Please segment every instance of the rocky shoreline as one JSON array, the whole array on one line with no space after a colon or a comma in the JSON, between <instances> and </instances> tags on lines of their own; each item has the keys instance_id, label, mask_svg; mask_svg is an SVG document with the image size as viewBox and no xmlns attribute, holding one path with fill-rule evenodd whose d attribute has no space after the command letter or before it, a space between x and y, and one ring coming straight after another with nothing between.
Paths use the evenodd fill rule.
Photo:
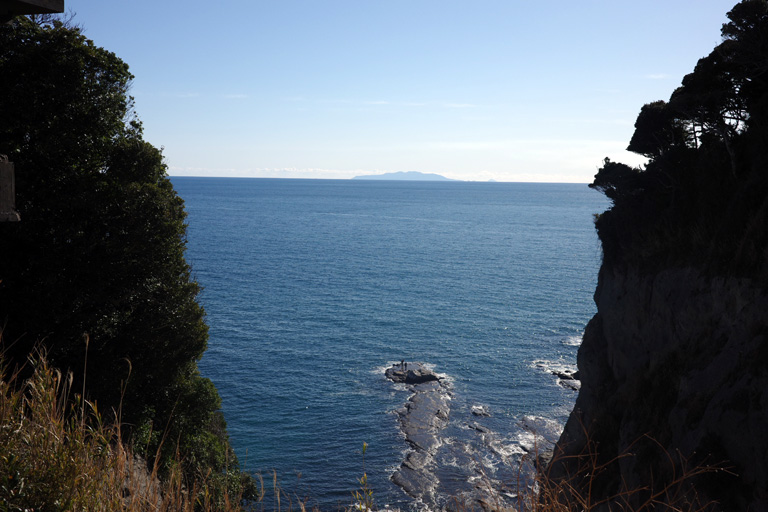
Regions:
<instances>
[{"instance_id":1,"label":"rocky shoreline","mask_svg":"<svg viewBox=\"0 0 768 512\"><path fill-rule=\"evenodd\" d=\"M421 362L403 362L394 364L384 371L386 378L395 383L404 385L410 394L403 407L396 410L399 425L409 449L399 467L390 477L391 481L417 502L421 510L442 510L445 506L445 497L449 496L471 506L478 506L483 510L493 510L502 504L512 507L517 493L510 493L505 483L512 478L520 478L519 468L511 465L509 449L487 423L492 417L489 406L481 404L458 404L452 412L453 391L450 383ZM518 453L535 453L546 458L560 433L561 426L540 417L524 416L519 423ZM562 387L569 390L577 389L579 374L569 368L537 364L536 366L555 376Z\"/></svg>"},{"instance_id":2,"label":"rocky shoreline","mask_svg":"<svg viewBox=\"0 0 768 512\"><path fill-rule=\"evenodd\" d=\"M391 477L392 481L413 498L428 502L433 501L435 491L439 482L433 473L436 465L434 457L441 444L439 433L447 425L450 412L450 393L444 382L433 372L417 362L403 362L388 368L385 372L386 377L396 383L404 383L412 393L405 406L396 411L400 425L410 449L400 467Z\"/></svg>"}]
</instances>

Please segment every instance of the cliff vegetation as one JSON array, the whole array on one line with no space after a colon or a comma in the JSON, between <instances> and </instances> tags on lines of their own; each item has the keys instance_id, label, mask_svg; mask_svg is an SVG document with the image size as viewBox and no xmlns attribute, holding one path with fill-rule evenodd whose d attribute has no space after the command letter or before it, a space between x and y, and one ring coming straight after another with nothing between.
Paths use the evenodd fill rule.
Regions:
<instances>
[{"instance_id":1,"label":"cliff vegetation","mask_svg":"<svg viewBox=\"0 0 768 512\"><path fill-rule=\"evenodd\" d=\"M722 42L698 63L666 101L655 101L642 107L635 123L635 130L627 149L648 157L648 164L635 168L606 159L590 186L604 192L613 202L613 207L597 219L597 227L603 247L605 265L612 268L631 266L649 272L672 266L694 265L715 274L741 275L767 280L768 270L765 265L768 245L768 180L766 176L768 157L768 30L766 24L766 2L759 0L751 0L738 3L728 14L729 22L722 27Z\"/></svg>"},{"instance_id":2,"label":"cliff vegetation","mask_svg":"<svg viewBox=\"0 0 768 512\"><path fill-rule=\"evenodd\" d=\"M734 6L722 28L722 42L689 73L667 101L656 101L642 106L628 148L649 158L645 166L633 167L606 159L590 186L604 192L614 204L595 220L604 255L595 297L598 311L586 328L578 359L583 385L548 472L555 481L568 482L571 495L590 496L596 510L768 510L768 315L768 27L768 1L744 0ZM653 493L660 488L673 490L674 499ZM690 469L704 467L710 470L691 474Z\"/></svg>"},{"instance_id":3,"label":"cliff vegetation","mask_svg":"<svg viewBox=\"0 0 768 512\"><path fill-rule=\"evenodd\" d=\"M197 362L205 350L208 336L203 311L197 300L199 289L184 258L186 230L184 206L168 179L161 151L145 141L128 92L132 77L125 62L86 38L79 28L52 18L17 18L0 29L0 149L16 166L16 203L22 222L0 224L0 336L4 361L18 386L34 374L28 358L43 349L51 366L64 375L72 374L71 388L78 391L83 402L96 405L104 422L121 425L119 441L128 443L165 477L178 470L192 481L205 479L212 487L239 494L248 481L230 477L239 467L228 441L218 394L211 381L199 375ZM0 460L0 474L11 475L13 461L6 452Z\"/></svg>"}]
</instances>

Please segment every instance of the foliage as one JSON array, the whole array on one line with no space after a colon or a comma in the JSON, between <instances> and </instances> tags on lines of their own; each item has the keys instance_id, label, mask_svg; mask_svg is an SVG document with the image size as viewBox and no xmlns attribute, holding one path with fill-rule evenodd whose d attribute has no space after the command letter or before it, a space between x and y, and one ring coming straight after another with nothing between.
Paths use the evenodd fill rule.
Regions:
<instances>
[{"instance_id":1,"label":"foliage","mask_svg":"<svg viewBox=\"0 0 768 512\"><path fill-rule=\"evenodd\" d=\"M0 496L0 511L44 510L48 511L71 510L190 512L194 510L240 511L241 496L220 490L220 486L210 479L189 480L177 470L170 472L164 483L157 479L157 466L150 470L120 439L120 425L104 423L94 403L82 400L80 395L71 396L72 377L50 367L43 354L29 361L31 374L29 380L21 381L18 373L10 374L0 361Z\"/></svg>"},{"instance_id":2,"label":"foliage","mask_svg":"<svg viewBox=\"0 0 768 512\"><path fill-rule=\"evenodd\" d=\"M187 473L205 474L211 468L216 474L236 465L219 412L220 398L210 382L199 375L196 363L207 346L207 330L202 309L196 300L199 289L184 258L186 229L183 204L168 179L161 151L142 139L142 124L134 117L128 91L132 77L125 62L85 38L79 29L49 20L42 23L18 17L0 29L0 151L16 164L16 203L23 221L0 225L0 320L4 326L4 354L12 364L22 365L35 345L42 342L54 367L75 374L74 389L85 389L85 399L110 415L121 415L124 435L141 434L139 449L150 458L160 451L163 462L173 460L177 446Z\"/></svg>"},{"instance_id":3,"label":"foliage","mask_svg":"<svg viewBox=\"0 0 768 512\"><path fill-rule=\"evenodd\" d=\"M609 265L632 265L641 269L651 270L670 265L698 265L714 273L749 274L768 281L763 263L768 255L768 204L766 200L768 189L768 155L764 149L768 144L768 0L742 0L728 14L729 21L722 28L723 40L709 55L701 59L667 101L657 101L642 106L628 149L649 158L646 166L634 168L606 159L590 186L604 192L613 202L612 208L597 219L597 226L603 245L605 262Z\"/></svg>"},{"instance_id":4,"label":"foliage","mask_svg":"<svg viewBox=\"0 0 768 512\"><path fill-rule=\"evenodd\" d=\"M660 157L667 149L688 145L690 141L690 136L684 124L674 116L667 103L663 101L657 101L644 105L641 109L635 124L635 131L627 149L650 158Z\"/></svg>"},{"instance_id":5,"label":"foliage","mask_svg":"<svg viewBox=\"0 0 768 512\"><path fill-rule=\"evenodd\" d=\"M365 455L368 445L364 442L362 447L363 467L363 474L359 481L360 489L353 492L352 497L352 505L347 509L350 511L356 511L367 512L375 510L373 491L369 486L367 474L365 471Z\"/></svg>"},{"instance_id":6,"label":"foliage","mask_svg":"<svg viewBox=\"0 0 768 512\"><path fill-rule=\"evenodd\" d=\"M628 194L634 192L636 188L631 184L636 181L640 171L625 164L611 161L606 156L599 174L595 177L595 181L588 187L594 188L602 192L609 198L613 200L617 199L622 195Z\"/></svg>"}]
</instances>

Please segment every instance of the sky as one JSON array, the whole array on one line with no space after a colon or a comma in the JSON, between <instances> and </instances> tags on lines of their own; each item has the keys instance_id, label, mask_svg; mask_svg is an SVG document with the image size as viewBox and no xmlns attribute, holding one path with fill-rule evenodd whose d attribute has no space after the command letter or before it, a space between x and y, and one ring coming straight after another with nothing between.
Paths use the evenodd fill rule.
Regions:
<instances>
[{"instance_id":1,"label":"sky","mask_svg":"<svg viewBox=\"0 0 768 512\"><path fill-rule=\"evenodd\" d=\"M642 104L668 98L687 73L720 42L720 29L736 0L464 0L128 0L64 0L88 38L125 60L135 77L130 91L149 142L163 149L170 175L345 179L360 175L405 171L436 173L453 179L590 183L605 156L635 166L643 163L643 158L625 151Z\"/></svg>"}]
</instances>

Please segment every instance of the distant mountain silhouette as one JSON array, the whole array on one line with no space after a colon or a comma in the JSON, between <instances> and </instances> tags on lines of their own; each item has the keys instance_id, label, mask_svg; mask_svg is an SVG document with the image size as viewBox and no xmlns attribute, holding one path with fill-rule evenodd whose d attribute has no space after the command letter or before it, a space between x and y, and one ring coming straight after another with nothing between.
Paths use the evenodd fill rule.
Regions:
<instances>
[{"instance_id":1,"label":"distant mountain silhouette","mask_svg":"<svg viewBox=\"0 0 768 512\"><path fill-rule=\"evenodd\" d=\"M455 180L433 173L424 173L412 171L406 172L395 172L376 175L363 175L354 177L353 179L366 180L395 180L418 181L458 181L460 180Z\"/></svg>"}]
</instances>

